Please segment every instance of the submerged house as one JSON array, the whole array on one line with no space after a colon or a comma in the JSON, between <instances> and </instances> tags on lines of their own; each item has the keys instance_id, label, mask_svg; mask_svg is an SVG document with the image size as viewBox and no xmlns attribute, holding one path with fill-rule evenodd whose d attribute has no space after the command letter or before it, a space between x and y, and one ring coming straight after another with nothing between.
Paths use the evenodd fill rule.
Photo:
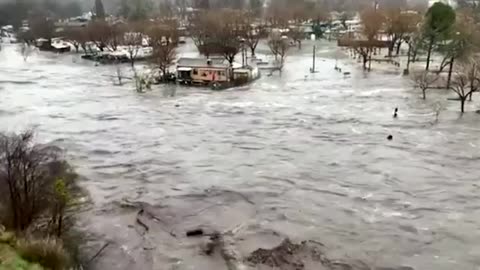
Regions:
<instances>
[{"instance_id":1,"label":"submerged house","mask_svg":"<svg viewBox=\"0 0 480 270\"><path fill-rule=\"evenodd\" d=\"M202 58L180 58L177 62L177 81L182 84L186 84L209 85L227 87L240 85L257 79L260 75L258 68L255 66L248 65L242 66L241 64L235 63L231 64L223 58L214 58L210 59Z\"/></svg>"},{"instance_id":2,"label":"submerged house","mask_svg":"<svg viewBox=\"0 0 480 270\"><path fill-rule=\"evenodd\" d=\"M223 59L186 58L180 58L177 63L177 78L178 82L185 84L208 84L214 82L226 82L230 81L231 75L233 71L229 63Z\"/></svg>"}]
</instances>

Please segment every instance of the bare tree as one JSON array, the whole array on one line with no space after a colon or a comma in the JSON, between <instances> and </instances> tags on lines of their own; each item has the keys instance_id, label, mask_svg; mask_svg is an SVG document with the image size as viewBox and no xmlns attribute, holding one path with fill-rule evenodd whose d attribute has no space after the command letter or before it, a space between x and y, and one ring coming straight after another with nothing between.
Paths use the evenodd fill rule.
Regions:
<instances>
[{"instance_id":1,"label":"bare tree","mask_svg":"<svg viewBox=\"0 0 480 270\"><path fill-rule=\"evenodd\" d=\"M70 189L73 183L75 176L66 163L60 159L60 153L58 148L33 143L33 132L28 131L17 135L0 135L0 186L0 192L4 195L0 199L1 205L6 207L2 213L0 213L1 222L8 227L18 231L24 231L35 222L45 216L53 217L52 212L55 208L56 212L54 225L56 234L61 232L63 221L63 213L66 207L56 208L58 202L56 195L55 183L61 179L66 188Z\"/></svg>"},{"instance_id":2,"label":"bare tree","mask_svg":"<svg viewBox=\"0 0 480 270\"><path fill-rule=\"evenodd\" d=\"M383 25L385 18L383 14L375 9L366 9L361 14L361 20L363 28L363 34L366 40L355 42L353 48L358 54L362 56L363 60L363 68L367 70L367 63L371 61L372 54L375 48L380 47L382 42L377 41L377 37ZM368 69L370 72L370 65Z\"/></svg>"},{"instance_id":3,"label":"bare tree","mask_svg":"<svg viewBox=\"0 0 480 270\"><path fill-rule=\"evenodd\" d=\"M51 46L52 39L54 38L55 32L55 28L54 24L52 20L46 17L40 16L31 19L31 28L30 30L32 38L35 39L42 38L47 40L49 42L45 45L49 49Z\"/></svg>"},{"instance_id":4,"label":"bare tree","mask_svg":"<svg viewBox=\"0 0 480 270\"><path fill-rule=\"evenodd\" d=\"M275 59L278 65L278 68L280 72L283 70L285 58L286 58L289 47L287 40L283 39L281 36L277 35L272 35L268 41L268 45L272 53L275 57Z\"/></svg>"},{"instance_id":5,"label":"bare tree","mask_svg":"<svg viewBox=\"0 0 480 270\"><path fill-rule=\"evenodd\" d=\"M153 49L153 54L150 62L162 72L162 80L165 81L169 73L169 69L171 65L172 65L176 58L176 49L178 42L178 36L177 25L176 21L167 21L157 25L152 26L148 31L148 34L150 38L150 44Z\"/></svg>"},{"instance_id":6,"label":"bare tree","mask_svg":"<svg viewBox=\"0 0 480 270\"><path fill-rule=\"evenodd\" d=\"M451 90L456 93L461 103L461 112L463 113L465 110L465 101L480 89L480 73L478 63L475 61L470 61L465 63L458 63L456 73L451 83Z\"/></svg>"},{"instance_id":7,"label":"bare tree","mask_svg":"<svg viewBox=\"0 0 480 270\"><path fill-rule=\"evenodd\" d=\"M243 15L243 13L230 10L219 10L215 11L204 11L191 21L190 32L195 43L200 52L208 56L212 54L220 54L231 64L233 64L235 57L240 51L243 45L242 42L242 37L244 37L247 29Z\"/></svg>"},{"instance_id":8,"label":"bare tree","mask_svg":"<svg viewBox=\"0 0 480 270\"><path fill-rule=\"evenodd\" d=\"M398 55L402 43L409 34L413 33L416 29L420 18L417 14L404 12L400 9L389 9L385 11L385 30L388 35L390 39L390 45L388 49L388 55L391 57L396 46L396 55Z\"/></svg>"},{"instance_id":9,"label":"bare tree","mask_svg":"<svg viewBox=\"0 0 480 270\"><path fill-rule=\"evenodd\" d=\"M439 77L435 74L429 73L428 71L424 71L420 73L419 73L414 76L415 85L422 90L422 95L423 99L426 99L426 91L430 88L431 88L433 84L437 81Z\"/></svg>"},{"instance_id":10,"label":"bare tree","mask_svg":"<svg viewBox=\"0 0 480 270\"><path fill-rule=\"evenodd\" d=\"M124 37L125 29L120 25L112 25L107 22L98 20L93 22L89 24L87 30L89 39L103 52L105 48L111 51L116 51L118 47L121 43Z\"/></svg>"},{"instance_id":11,"label":"bare tree","mask_svg":"<svg viewBox=\"0 0 480 270\"><path fill-rule=\"evenodd\" d=\"M255 56L255 52L261 38L265 36L265 30L263 26L256 23L255 23L253 13L251 13L246 15L245 25L246 29L245 29L243 38L245 42L245 43L249 48L251 52L251 56L253 57Z\"/></svg>"},{"instance_id":12,"label":"bare tree","mask_svg":"<svg viewBox=\"0 0 480 270\"><path fill-rule=\"evenodd\" d=\"M123 41L123 45L126 46L126 49L132 68L134 67L135 61L141 48L142 48L144 35L143 36L142 30L144 29L144 25L140 23L130 23L130 24L126 26L126 31L124 34Z\"/></svg>"},{"instance_id":13,"label":"bare tree","mask_svg":"<svg viewBox=\"0 0 480 270\"><path fill-rule=\"evenodd\" d=\"M292 26L289 30L289 37L292 38L293 41L298 44L298 48L300 51L302 44L302 40L305 39L305 34L301 27L297 26L293 27Z\"/></svg>"},{"instance_id":14,"label":"bare tree","mask_svg":"<svg viewBox=\"0 0 480 270\"><path fill-rule=\"evenodd\" d=\"M78 53L81 47L85 54L87 51L87 44L90 40L86 28L69 28L71 29L67 29L64 33L65 37L73 44L77 53Z\"/></svg>"}]
</instances>

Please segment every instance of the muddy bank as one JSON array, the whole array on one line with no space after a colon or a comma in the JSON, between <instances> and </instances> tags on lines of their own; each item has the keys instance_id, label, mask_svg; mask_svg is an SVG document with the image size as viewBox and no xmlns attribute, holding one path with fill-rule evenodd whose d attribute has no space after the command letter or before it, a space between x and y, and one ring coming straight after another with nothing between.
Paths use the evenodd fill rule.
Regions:
<instances>
[{"instance_id":1,"label":"muddy bank","mask_svg":"<svg viewBox=\"0 0 480 270\"><path fill-rule=\"evenodd\" d=\"M256 202L241 193L222 190L207 190L205 193L168 197L155 205L139 201L130 201L124 200L103 211L103 220L88 220L93 224L101 225L95 229L99 232L111 231L106 235L99 235L97 239L91 243L92 256L91 269L172 269L251 270L256 269L267 270L272 269L295 270L318 270L413 269L408 267L398 268L375 268L359 260L336 258L329 254L329 248L320 242L312 240L303 241L290 240L287 236L275 231L263 229L256 215ZM128 224L127 228L120 224Z\"/></svg>"}]
</instances>

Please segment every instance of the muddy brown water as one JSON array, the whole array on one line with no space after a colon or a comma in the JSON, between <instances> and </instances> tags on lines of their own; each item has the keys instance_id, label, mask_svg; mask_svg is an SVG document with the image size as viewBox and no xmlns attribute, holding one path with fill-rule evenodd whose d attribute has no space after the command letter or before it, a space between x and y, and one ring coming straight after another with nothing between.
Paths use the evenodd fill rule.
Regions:
<instances>
[{"instance_id":1,"label":"muddy brown water","mask_svg":"<svg viewBox=\"0 0 480 270\"><path fill-rule=\"evenodd\" d=\"M113 243L99 264L108 265L108 269L224 269L220 262L205 261L198 253L199 240L172 239L170 232L181 235L183 231L200 224L211 229L229 229L241 226L238 238L240 251L250 252L259 247L277 245L285 235L294 240L317 240L326 245L333 256L361 259L372 265L410 266L416 269L476 269L480 263L480 209L479 204L480 116L470 112L460 117L458 103L446 100L451 95L441 90L430 92L427 101L419 99L420 93L398 72L376 72L366 75L357 67L340 60L343 69L353 73L347 79L333 69L335 63L329 45L320 44L316 74L310 74L309 43L303 50L290 55L283 75L266 76L248 86L221 92L198 89L177 88L174 97L170 96L174 89L170 86L160 86L145 94L137 94L129 83L114 87L110 76L115 74L115 68L82 61L75 56L33 53L25 63L14 45L4 45L0 54L0 129L13 132L29 127L36 127L38 141L52 141L67 150L67 155L82 177L82 185L90 192L93 204L80 225L98 236L91 241L98 246L106 240ZM161 215L161 221L148 218L150 232L142 232L136 221L139 204L153 206L152 211ZM444 107L437 124L434 111L437 107ZM474 111L479 105L474 97L467 110ZM399 119L392 119L394 107L399 107ZM192 54L189 46L180 50L182 54ZM394 136L392 141L385 140L390 133Z\"/></svg>"}]
</instances>

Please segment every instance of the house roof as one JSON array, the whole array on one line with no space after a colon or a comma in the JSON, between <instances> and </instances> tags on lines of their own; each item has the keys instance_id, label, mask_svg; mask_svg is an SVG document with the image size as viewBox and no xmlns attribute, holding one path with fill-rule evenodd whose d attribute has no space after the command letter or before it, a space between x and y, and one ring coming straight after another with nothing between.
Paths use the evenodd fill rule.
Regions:
<instances>
[{"instance_id":1,"label":"house roof","mask_svg":"<svg viewBox=\"0 0 480 270\"><path fill-rule=\"evenodd\" d=\"M203 58L180 58L177 62L177 66L180 67L190 67L197 68L201 67L222 68L228 68L230 64L223 59L215 58L210 59L211 63L210 66L207 62L207 59Z\"/></svg>"}]
</instances>

